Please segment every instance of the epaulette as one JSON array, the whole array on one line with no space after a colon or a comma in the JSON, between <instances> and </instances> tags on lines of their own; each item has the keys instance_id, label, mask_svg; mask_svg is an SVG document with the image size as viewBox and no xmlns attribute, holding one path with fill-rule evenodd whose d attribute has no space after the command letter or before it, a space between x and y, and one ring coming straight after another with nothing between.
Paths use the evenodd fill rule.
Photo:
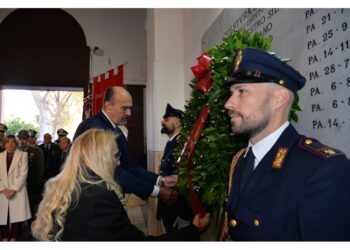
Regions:
<instances>
[{"instance_id":1,"label":"epaulette","mask_svg":"<svg viewBox=\"0 0 350 250\"><path fill-rule=\"evenodd\" d=\"M316 155L325 159L336 156L345 154L343 152L337 149L332 148L328 146L324 145L317 140L312 138L309 138L305 137L300 140L299 145L302 148Z\"/></svg>"}]
</instances>

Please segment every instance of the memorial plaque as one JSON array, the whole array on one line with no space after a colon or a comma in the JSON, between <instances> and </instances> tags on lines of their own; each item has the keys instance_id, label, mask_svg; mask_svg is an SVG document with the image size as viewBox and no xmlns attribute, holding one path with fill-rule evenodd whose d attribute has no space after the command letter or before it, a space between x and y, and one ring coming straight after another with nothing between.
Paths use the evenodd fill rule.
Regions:
<instances>
[{"instance_id":1,"label":"memorial plaque","mask_svg":"<svg viewBox=\"0 0 350 250\"><path fill-rule=\"evenodd\" d=\"M289 63L308 79L305 86L299 93L302 112L298 112L299 120L295 125L299 133L317 138L323 143L341 150L350 158L350 40L350 9L225 9L204 35L202 39L202 50L221 42L222 38L231 31L236 31L244 28L248 29L250 33L259 32L267 37L272 36L272 49L279 57L292 59Z\"/></svg>"}]
</instances>

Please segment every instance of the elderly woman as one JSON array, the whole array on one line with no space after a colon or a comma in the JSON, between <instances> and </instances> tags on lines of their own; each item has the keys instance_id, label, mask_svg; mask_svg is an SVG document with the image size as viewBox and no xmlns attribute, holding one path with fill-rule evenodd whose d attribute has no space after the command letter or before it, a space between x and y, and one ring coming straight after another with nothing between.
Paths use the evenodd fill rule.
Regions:
<instances>
[{"instance_id":1,"label":"elderly woman","mask_svg":"<svg viewBox=\"0 0 350 250\"><path fill-rule=\"evenodd\" d=\"M28 170L28 158L27 153L17 150L18 144L17 138L13 135L9 135L5 137L4 142L5 151L0 154L0 218L1 240L6 241L10 240L13 241L17 239L20 233L21 223L31 218L31 214L26 186L26 181Z\"/></svg>"},{"instance_id":2,"label":"elderly woman","mask_svg":"<svg viewBox=\"0 0 350 250\"><path fill-rule=\"evenodd\" d=\"M36 219L32 226L33 236L39 240L88 241L124 241L147 240L199 240L199 232L205 228L209 222L209 213L202 218L198 214L194 219L193 224L176 232L156 237L152 236L146 236L131 223L126 212L126 202L121 188L114 180L115 167L119 165L119 151L115 139L115 135L111 132L98 129L90 129L76 139L65 162L61 173L47 182L43 199L40 204Z\"/></svg>"}]
</instances>

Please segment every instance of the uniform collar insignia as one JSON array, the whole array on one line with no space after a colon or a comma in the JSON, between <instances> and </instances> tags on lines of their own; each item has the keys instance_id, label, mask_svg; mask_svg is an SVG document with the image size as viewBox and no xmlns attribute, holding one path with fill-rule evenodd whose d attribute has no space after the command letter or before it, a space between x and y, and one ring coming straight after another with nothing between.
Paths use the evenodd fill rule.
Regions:
<instances>
[{"instance_id":1,"label":"uniform collar insignia","mask_svg":"<svg viewBox=\"0 0 350 250\"><path fill-rule=\"evenodd\" d=\"M277 153L273 162L272 168L276 169L280 169L282 167L283 163L288 151L288 148L279 148L278 152Z\"/></svg>"}]
</instances>

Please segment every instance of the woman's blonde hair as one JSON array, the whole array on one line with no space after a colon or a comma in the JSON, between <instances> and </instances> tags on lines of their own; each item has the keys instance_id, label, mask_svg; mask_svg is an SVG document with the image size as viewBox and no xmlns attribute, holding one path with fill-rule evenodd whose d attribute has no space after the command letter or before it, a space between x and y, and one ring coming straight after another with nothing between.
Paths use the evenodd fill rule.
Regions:
<instances>
[{"instance_id":1,"label":"woman's blonde hair","mask_svg":"<svg viewBox=\"0 0 350 250\"><path fill-rule=\"evenodd\" d=\"M77 203L80 192L80 183L88 183L94 185L106 182L107 188L114 191L125 207L125 200L120 187L114 180L114 174L115 168L119 163L119 151L115 141L116 137L112 132L99 129L90 129L77 138L71 148L70 152L60 173L55 177L47 181L45 185L45 190L43 199L39 206L36 218L32 225L32 233L34 237L40 240L59 240L63 233L66 213L72 202ZM94 174L102 179L95 179Z\"/></svg>"}]
</instances>

